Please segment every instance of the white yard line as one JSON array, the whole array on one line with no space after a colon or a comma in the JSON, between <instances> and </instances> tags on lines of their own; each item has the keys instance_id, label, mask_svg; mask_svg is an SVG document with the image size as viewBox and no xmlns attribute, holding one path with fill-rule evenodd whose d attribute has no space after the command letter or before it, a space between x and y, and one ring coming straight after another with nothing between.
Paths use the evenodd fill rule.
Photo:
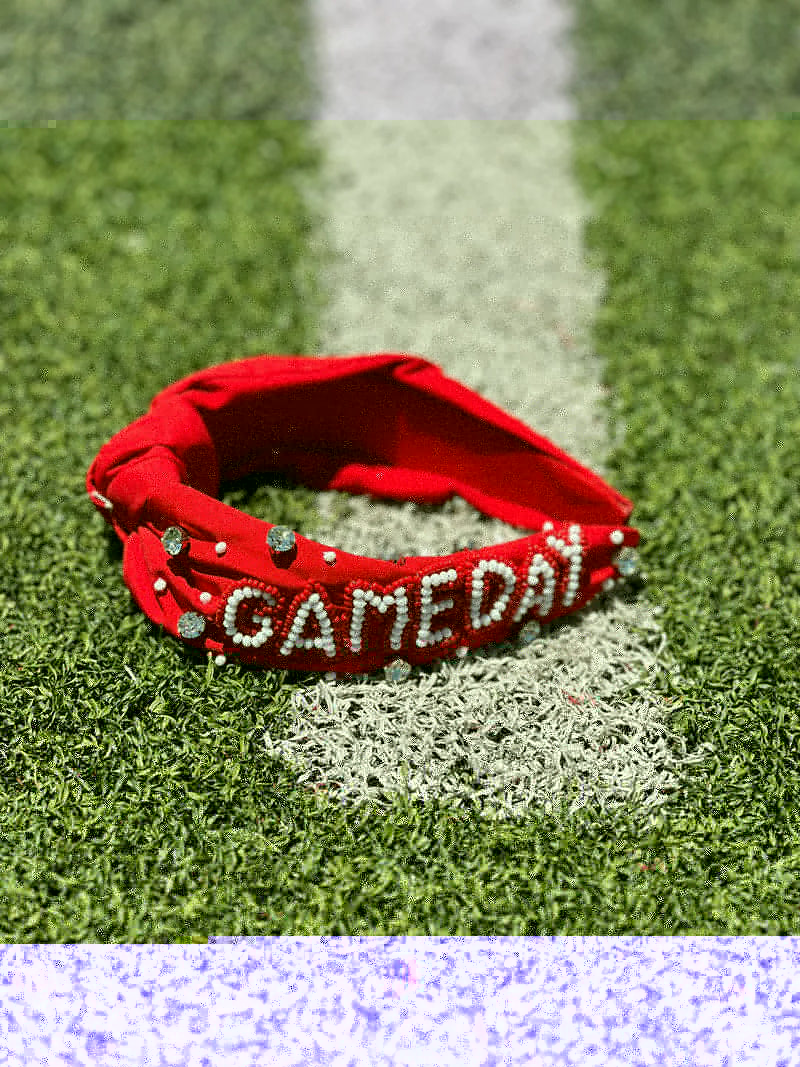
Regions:
<instances>
[{"instance_id":1,"label":"white yard line","mask_svg":"<svg viewBox=\"0 0 800 1067\"><path fill-rule=\"evenodd\" d=\"M317 67L323 95L319 117L337 119L569 119L576 113L565 89L572 63L564 35L570 21L566 4L557 0L357 0L312 0L318 29Z\"/></svg>"},{"instance_id":2,"label":"white yard line","mask_svg":"<svg viewBox=\"0 0 800 1067\"><path fill-rule=\"evenodd\" d=\"M570 65L557 32L564 22L555 2L502 7L482 1L461 5L444 40L444 0L417 6L404 22L390 5L319 0L318 47L328 99L316 128L328 162L322 203L337 256L327 281L332 297L319 352L333 355L397 350L423 355L602 474L610 446L600 384L602 365L589 348L588 329L602 292L602 278L587 268L581 239L586 207L572 175L569 122L385 121L386 116L461 114L468 120L570 112L561 86ZM664 666L662 634L644 600L585 610L525 650L485 649L433 671L419 668L399 688L379 676L317 683L297 695L298 729L288 740L266 739L270 750L304 766L310 783L325 784L346 803L372 799L381 804L407 780L412 793L422 798L445 797L457 803L475 795L498 812L552 804L575 782L574 805L627 803L639 789L642 809L656 809L684 759L662 724L664 709L646 691L647 677ZM325 521L308 534L345 550L380 556L451 552L462 536L488 546L528 533L484 517L458 498L426 512L407 505L323 492L318 496ZM537 76L517 81L524 41ZM631 631L633 623L648 630L648 642ZM536 91L549 85L537 107Z\"/></svg>"}]
</instances>

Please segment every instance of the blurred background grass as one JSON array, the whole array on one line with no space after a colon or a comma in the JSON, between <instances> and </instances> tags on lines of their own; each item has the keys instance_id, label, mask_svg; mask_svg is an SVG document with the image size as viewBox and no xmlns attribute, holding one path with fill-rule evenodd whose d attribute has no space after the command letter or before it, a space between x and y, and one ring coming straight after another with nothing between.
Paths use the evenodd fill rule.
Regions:
<instances>
[{"instance_id":1,"label":"blurred background grass","mask_svg":"<svg viewBox=\"0 0 800 1067\"><path fill-rule=\"evenodd\" d=\"M79 0L5 0L0 7L0 118L20 123L54 119L293 119L310 117L317 94L308 4L294 0L225 0Z\"/></svg>"},{"instance_id":2,"label":"blurred background grass","mask_svg":"<svg viewBox=\"0 0 800 1067\"><path fill-rule=\"evenodd\" d=\"M703 0L648 0L638 3L633 0L570 0L575 15L572 42L577 56L572 87L581 119L750 119L800 115L800 0Z\"/></svg>"}]
</instances>

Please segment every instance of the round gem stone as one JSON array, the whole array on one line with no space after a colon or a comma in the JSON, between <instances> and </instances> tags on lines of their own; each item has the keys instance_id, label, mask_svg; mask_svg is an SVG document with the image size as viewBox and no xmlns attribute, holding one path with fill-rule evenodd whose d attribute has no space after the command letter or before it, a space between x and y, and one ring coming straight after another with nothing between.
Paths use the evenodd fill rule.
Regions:
<instances>
[{"instance_id":1,"label":"round gem stone","mask_svg":"<svg viewBox=\"0 0 800 1067\"><path fill-rule=\"evenodd\" d=\"M531 620L522 627L518 636L518 641L523 645L528 645L541 635L541 624L535 620Z\"/></svg>"},{"instance_id":2,"label":"round gem stone","mask_svg":"<svg viewBox=\"0 0 800 1067\"><path fill-rule=\"evenodd\" d=\"M187 542L185 533L179 526L170 526L165 531L161 538L162 544L169 555L174 556L178 556Z\"/></svg>"},{"instance_id":3,"label":"round gem stone","mask_svg":"<svg viewBox=\"0 0 800 1067\"><path fill-rule=\"evenodd\" d=\"M395 659L388 664L384 669L385 676L388 681L399 682L406 680L410 676L411 670L411 665L401 659Z\"/></svg>"},{"instance_id":4,"label":"round gem stone","mask_svg":"<svg viewBox=\"0 0 800 1067\"><path fill-rule=\"evenodd\" d=\"M637 552L631 547L626 547L616 554L613 561L620 573L625 577L631 576L637 572L639 565L639 557Z\"/></svg>"},{"instance_id":5,"label":"round gem stone","mask_svg":"<svg viewBox=\"0 0 800 1067\"><path fill-rule=\"evenodd\" d=\"M269 546L274 552L283 553L290 551L294 548L296 541L295 534L289 527L283 526L274 526L269 532L267 538L267 542Z\"/></svg>"},{"instance_id":6,"label":"round gem stone","mask_svg":"<svg viewBox=\"0 0 800 1067\"><path fill-rule=\"evenodd\" d=\"M201 635L204 631L207 623L201 614L189 611L182 614L178 621L178 631L181 637L188 639L193 639Z\"/></svg>"}]
</instances>

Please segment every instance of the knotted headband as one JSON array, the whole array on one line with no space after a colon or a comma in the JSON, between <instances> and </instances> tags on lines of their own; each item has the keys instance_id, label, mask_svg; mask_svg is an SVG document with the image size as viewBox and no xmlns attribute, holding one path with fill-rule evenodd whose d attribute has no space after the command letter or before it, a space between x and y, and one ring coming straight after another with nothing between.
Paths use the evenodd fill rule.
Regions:
<instances>
[{"instance_id":1,"label":"knotted headband","mask_svg":"<svg viewBox=\"0 0 800 1067\"><path fill-rule=\"evenodd\" d=\"M232 652L244 663L303 671L366 673L385 666L387 677L401 679L416 665L505 640L532 641L542 623L577 610L636 567L637 530L624 525L634 505L546 439L420 357L400 353L342 357L259 356L211 367L170 385L153 399L149 411L104 444L87 473L88 495L124 543L123 577L138 605L150 619L191 646L206 649L220 666ZM506 543L439 556L413 556L390 561L351 554L242 513L216 499L224 482L275 470L311 487L435 505L456 494L483 513L537 532Z\"/></svg>"}]
</instances>

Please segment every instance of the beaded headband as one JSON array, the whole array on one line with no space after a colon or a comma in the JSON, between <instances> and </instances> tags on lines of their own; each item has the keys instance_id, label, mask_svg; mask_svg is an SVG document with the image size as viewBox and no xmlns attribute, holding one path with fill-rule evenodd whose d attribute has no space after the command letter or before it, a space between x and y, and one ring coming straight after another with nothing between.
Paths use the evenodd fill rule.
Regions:
<instances>
[{"instance_id":1,"label":"beaded headband","mask_svg":"<svg viewBox=\"0 0 800 1067\"><path fill-rule=\"evenodd\" d=\"M388 678L402 679L416 666L504 640L532 641L543 623L575 611L637 567L638 531L624 525L634 505L546 439L420 357L401 353L342 357L290 357L263 355L207 368L167 387L154 398L148 412L111 438L95 457L85 480L90 498L123 542L123 577L138 605L151 620L193 647L206 649L219 666L233 653L244 663L302 671L365 673L384 667ZM456 494L483 513L538 532L503 544L444 555L383 560L354 555L245 514L215 499L223 482L275 470L311 487L435 505Z\"/></svg>"}]
</instances>

